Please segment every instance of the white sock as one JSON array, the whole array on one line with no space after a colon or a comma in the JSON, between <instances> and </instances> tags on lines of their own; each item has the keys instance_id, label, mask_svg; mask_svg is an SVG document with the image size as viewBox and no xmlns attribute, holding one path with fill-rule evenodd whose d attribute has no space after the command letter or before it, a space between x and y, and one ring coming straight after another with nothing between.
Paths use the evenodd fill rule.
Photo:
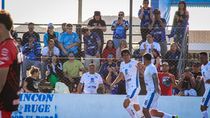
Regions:
<instances>
[{"instance_id":1,"label":"white sock","mask_svg":"<svg viewBox=\"0 0 210 118\"><path fill-rule=\"evenodd\" d=\"M136 117L138 118L142 118L144 116L141 112L141 110L137 111L135 111Z\"/></svg>"},{"instance_id":2,"label":"white sock","mask_svg":"<svg viewBox=\"0 0 210 118\"><path fill-rule=\"evenodd\" d=\"M202 112L203 118L208 118L208 114L207 110Z\"/></svg>"},{"instance_id":3,"label":"white sock","mask_svg":"<svg viewBox=\"0 0 210 118\"><path fill-rule=\"evenodd\" d=\"M163 112L164 114L163 118L172 118L173 115Z\"/></svg>"},{"instance_id":4,"label":"white sock","mask_svg":"<svg viewBox=\"0 0 210 118\"><path fill-rule=\"evenodd\" d=\"M130 105L126 108L125 108L127 112L128 112L131 117L131 118L135 118L135 112L133 108L132 110L132 105Z\"/></svg>"}]
</instances>

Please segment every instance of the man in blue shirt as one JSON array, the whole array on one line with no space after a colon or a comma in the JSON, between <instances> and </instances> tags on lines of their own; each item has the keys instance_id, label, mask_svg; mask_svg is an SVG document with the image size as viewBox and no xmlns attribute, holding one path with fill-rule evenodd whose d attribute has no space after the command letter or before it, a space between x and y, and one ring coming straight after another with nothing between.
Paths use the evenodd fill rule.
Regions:
<instances>
[{"instance_id":1,"label":"man in blue shirt","mask_svg":"<svg viewBox=\"0 0 210 118\"><path fill-rule=\"evenodd\" d=\"M122 11L120 11L118 15L118 20L115 20L112 24L111 30L113 31L113 40L115 48L118 48L120 44L121 39L122 40L126 40L126 31L128 30L129 26L129 25L128 21L123 19L124 15L124 12Z\"/></svg>"},{"instance_id":2,"label":"man in blue shirt","mask_svg":"<svg viewBox=\"0 0 210 118\"><path fill-rule=\"evenodd\" d=\"M28 69L32 66L38 67L41 71L41 46L39 42L35 42L34 39L35 41L34 37L30 37L29 40L29 42L24 45L23 50L23 54L25 58L24 57L23 66L23 72L22 74L23 78L26 78L26 74L27 70Z\"/></svg>"},{"instance_id":3,"label":"man in blue shirt","mask_svg":"<svg viewBox=\"0 0 210 118\"><path fill-rule=\"evenodd\" d=\"M66 27L66 32L65 32L60 36L59 41L61 50L61 54L62 56L66 56L67 57L69 52L73 52L76 57L78 56L78 46L80 42L79 38L77 33L73 32L72 29L73 28L72 24L67 24Z\"/></svg>"},{"instance_id":4,"label":"man in blue shirt","mask_svg":"<svg viewBox=\"0 0 210 118\"><path fill-rule=\"evenodd\" d=\"M83 36L84 43L85 59L85 67L88 67L90 63L94 63L96 66L97 71L98 71L100 64L100 47L101 43L100 38L98 34L94 32L91 33L89 29L87 27L83 27L85 28L82 28L82 33L84 37Z\"/></svg>"}]
</instances>

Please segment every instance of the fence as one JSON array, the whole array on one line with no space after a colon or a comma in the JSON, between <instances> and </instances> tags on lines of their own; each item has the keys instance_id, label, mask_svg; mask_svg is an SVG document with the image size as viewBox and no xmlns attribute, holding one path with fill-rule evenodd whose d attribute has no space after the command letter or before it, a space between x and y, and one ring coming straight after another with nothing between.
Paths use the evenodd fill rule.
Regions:
<instances>
[{"instance_id":1,"label":"fence","mask_svg":"<svg viewBox=\"0 0 210 118\"><path fill-rule=\"evenodd\" d=\"M79 51L80 51L78 56L77 54L75 58L65 57L55 57L53 58L50 56L39 58L38 61L32 62L34 61L28 61L28 59L25 59L23 74L23 78L25 78L29 75L27 73L31 66L34 65L40 68L41 72L40 78L41 76L42 80L36 82L40 85L40 92L51 92L55 86L55 81L58 81L58 77L62 82L66 83L69 88L71 92L76 92L76 86L79 82L82 72L87 71L88 64L86 63L88 59L89 64L90 63L92 62L96 63L97 70L104 80L108 74L107 66L111 65L116 68L117 72L119 69L120 57L113 59L109 59L109 64L105 63L107 62L107 57L103 57L102 54L101 55L102 57L99 58L95 56L84 57L84 43L82 39L83 37L81 34L81 27L86 26L85 24L81 25L74 24L74 29L72 30L76 31L79 36L79 40L81 41ZM170 53L166 56L162 56L162 61L166 61L168 62L170 67L174 67L169 70L172 74L178 75L180 76L186 66L191 66L188 60L187 61L188 45L188 31L187 29L183 31L184 36L181 43L180 42L181 49L179 52L177 49L177 54L174 58ZM140 28L138 25L134 25L133 28L133 42L128 42L133 44L132 45L132 49L133 57L138 60L142 59L141 55L140 57L139 43L141 40ZM44 37L44 32L45 34L47 24L36 24L35 27L35 31L41 35L41 37ZM22 24L16 23L15 25L15 29L19 35L20 36L27 31L26 24ZM111 25L107 25L107 30L104 34L104 45L106 45L106 42L111 39L113 34L111 30ZM78 60L80 64L81 63L79 68L75 68L68 64L63 63L70 59L71 60ZM170 45L173 41L169 38L167 37L170 32L171 28L171 26L167 26L166 29L166 37L168 50L171 45ZM55 30L56 31L61 32L61 25L59 24L54 24ZM53 73L57 75L55 76L50 76L51 80L49 80L49 73ZM157 66L160 72L161 68L161 63L160 62ZM73 73L73 79L69 79L67 76L72 74ZM41 38L41 47L43 51L43 39ZM119 93L125 93L125 91L123 87L122 88ZM67 70L71 72L64 72L64 68L70 70ZM75 72L70 71L72 69L78 69L73 71L75 71ZM45 78L48 77L48 80L43 80L43 78ZM153 59L154 63L157 59ZM106 92L110 92L109 88ZM145 93L143 90L141 94ZM60 60L61 61L56 61L56 60ZM120 54L120 52L117 53ZM128 33L127 36L128 38ZM113 58L115 57L110 57ZM44 59L45 61L42 60ZM141 89L144 90L146 89Z\"/></svg>"}]
</instances>

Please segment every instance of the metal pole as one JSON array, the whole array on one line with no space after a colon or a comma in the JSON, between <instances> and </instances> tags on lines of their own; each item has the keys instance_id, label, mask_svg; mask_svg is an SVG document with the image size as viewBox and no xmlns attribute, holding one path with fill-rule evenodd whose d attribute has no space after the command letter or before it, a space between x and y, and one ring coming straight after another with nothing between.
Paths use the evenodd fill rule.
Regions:
<instances>
[{"instance_id":1,"label":"metal pole","mask_svg":"<svg viewBox=\"0 0 210 118\"><path fill-rule=\"evenodd\" d=\"M133 0L130 0L130 9L129 22L130 26L129 24L129 50L132 51L132 21L133 7Z\"/></svg>"},{"instance_id":2,"label":"metal pole","mask_svg":"<svg viewBox=\"0 0 210 118\"><path fill-rule=\"evenodd\" d=\"M6 9L5 8L5 0L2 0L2 10Z\"/></svg>"},{"instance_id":3,"label":"metal pole","mask_svg":"<svg viewBox=\"0 0 210 118\"><path fill-rule=\"evenodd\" d=\"M81 24L82 22L82 0L78 0L78 24Z\"/></svg>"}]
</instances>

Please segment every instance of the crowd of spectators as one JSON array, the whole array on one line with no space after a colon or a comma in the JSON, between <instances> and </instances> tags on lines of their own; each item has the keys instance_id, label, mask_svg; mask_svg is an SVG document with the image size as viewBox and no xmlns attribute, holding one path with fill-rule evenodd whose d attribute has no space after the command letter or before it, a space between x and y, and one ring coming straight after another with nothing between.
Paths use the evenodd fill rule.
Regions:
<instances>
[{"instance_id":1,"label":"crowd of spectators","mask_svg":"<svg viewBox=\"0 0 210 118\"><path fill-rule=\"evenodd\" d=\"M18 34L13 29L10 34L17 40L18 46L24 55L23 68L23 73L22 73L24 82L23 87L26 92L39 92L38 86L33 84L39 83L38 79L43 80L47 80L52 88L57 91L60 91L55 87L58 86L61 88L68 88L68 90L64 89L60 90L66 93L86 93L86 89L91 89L85 86L91 84L91 87L96 88L91 93L125 94L125 82L122 81L110 89L110 85L116 78L119 72L119 67L122 60L121 55L121 51L129 46L126 41L126 32L129 28L129 22L123 18L125 15L123 11L118 12L118 18L114 20L111 26L111 30L113 31L113 39L106 42L104 42L104 33L107 29L106 22L102 19L100 11L95 11L93 18L89 22L87 26L81 28L81 32L82 39L77 33L73 31L73 25L69 23L62 23L62 32L55 32L53 23L48 23L47 30L43 37L44 47L41 46L41 39L39 33L34 31L34 23L28 23L28 31L24 33L22 38L18 38ZM201 76L200 69L201 65L197 62L192 64L192 67L185 69L184 73L179 77L177 73L177 68L180 55L180 48L184 33L188 24L189 14L186 8L185 2L180 2L178 10L175 14L172 30L169 37L174 37L174 43L171 44L169 50L167 49L166 30L165 32L166 20L161 17L161 12L157 9L152 10L149 6L149 0L143 0L143 6L140 7L138 15L140 20L141 38L139 49L135 53L137 60L144 61L142 57L144 54L149 53L153 55L152 63L154 63L159 73L158 73L162 94L163 95L198 96L202 96L204 92L204 82ZM84 49L83 54L80 50L81 43L84 42L82 49ZM97 81L91 78L93 76L97 76ZM142 80L141 85L144 87ZM141 75L139 79L143 79ZM90 77L90 81L86 80Z\"/></svg>"}]
</instances>

